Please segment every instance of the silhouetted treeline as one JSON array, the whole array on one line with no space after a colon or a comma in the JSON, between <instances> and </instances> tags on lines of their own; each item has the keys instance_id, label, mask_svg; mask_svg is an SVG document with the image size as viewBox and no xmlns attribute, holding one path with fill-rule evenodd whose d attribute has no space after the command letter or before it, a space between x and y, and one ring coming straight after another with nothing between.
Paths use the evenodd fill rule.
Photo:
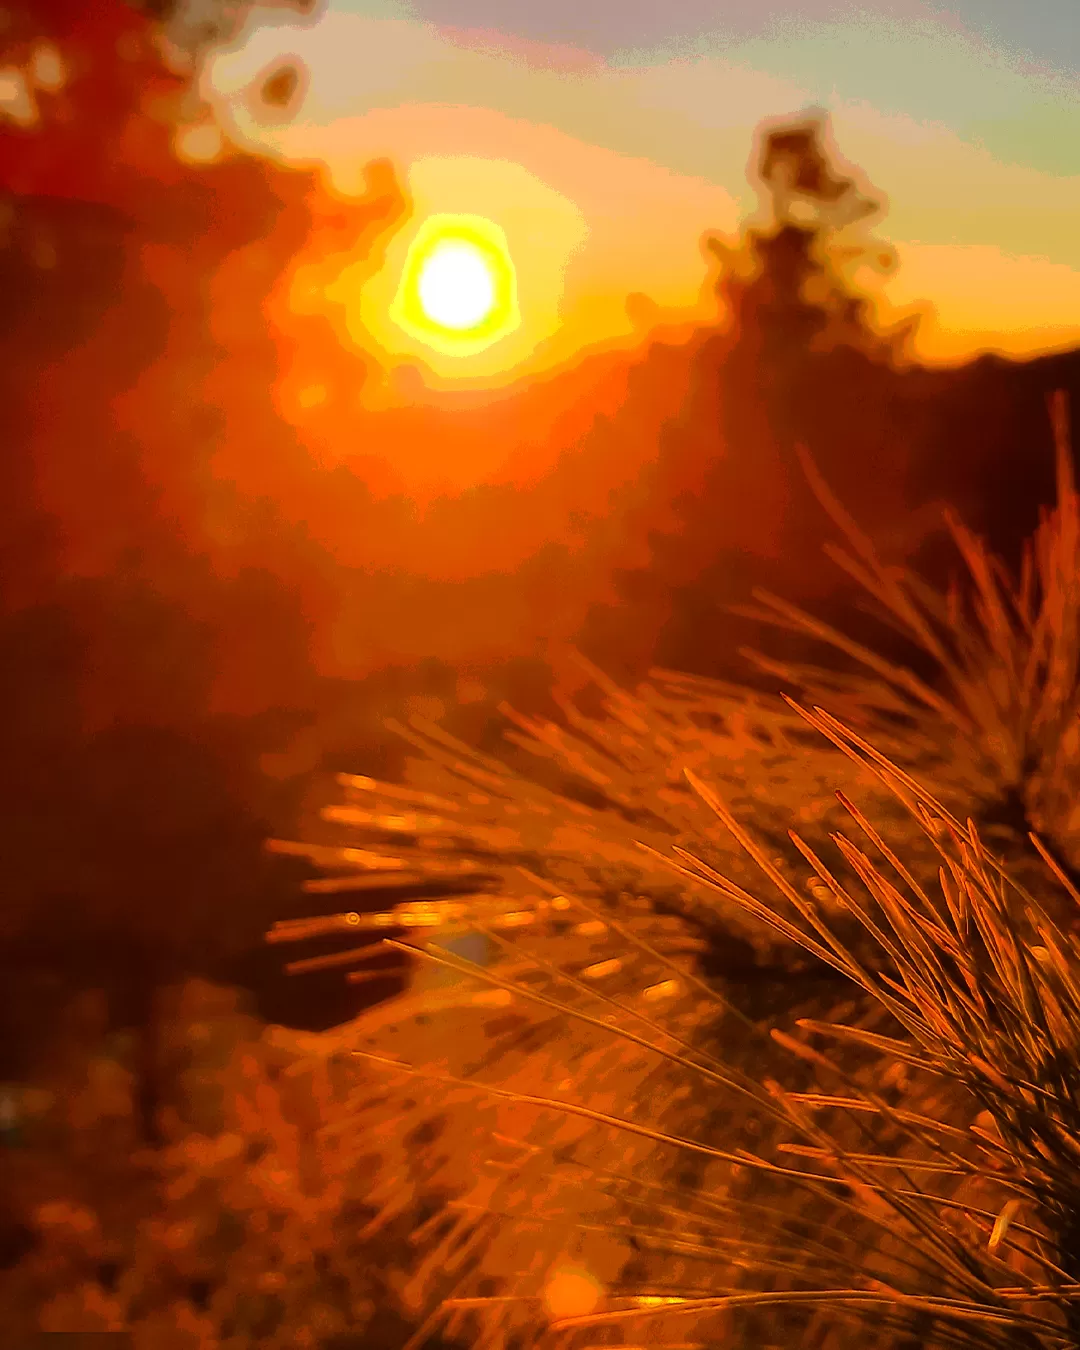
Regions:
<instances>
[{"instance_id":1,"label":"silhouetted treeline","mask_svg":"<svg viewBox=\"0 0 1080 1350\"><path fill-rule=\"evenodd\" d=\"M953 369L922 368L906 355L914 320L891 332L877 332L867 300L844 284L844 227L878 212L874 198L829 168L823 118L762 129L754 165L772 213L768 227L749 229L739 255L717 243L714 249L724 265L716 286L729 322L694 348L688 405L663 433L658 461L648 474L655 499L676 501L674 526L652 532L649 564L620 576L620 604L594 612L588 630L597 658L622 648L629 669L640 673L646 662L712 674L737 674L740 642L791 650L780 636L730 615L726 606L745 603L751 586L762 586L835 617L851 612L852 589L821 548L837 531L809 487L795 448L805 446L830 487L883 553L942 581L959 562L943 524L943 508L952 508L1012 565L1054 491L1054 458L1046 395L1061 387L1080 407L1080 351L1015 362L990 354ZM854 251L885 271L894 264L888 250L870 236ZM636 515L636 529L649 530L648 504ZM791 204L807 207L797 220Z\"/></svg>"},{"instance_id":2,"label":"silhouetted treeline","mask_svg":"<svg viewBox=\"0 0 1080 1350\"><path fill-rule=\"evenodd\" d=\"M366 199L335 200L318 178L235 154L207 167L178 162L162 106L179 106L187 85L154 56L150 20L123 4L49 2L11 10L7 54L18 61L40 36L53 40L76 74L60 93L41 96L40 124L0 130L5 245L0 251L0 386L8 451L0 459L0 852L5 860L0 925L9 964L112 987L118 1018L140 1017L159 983L183 972L212 973L255 947L270 920L297 910L296 874L262 854L264 836L296 831L310 773L324 767L393 773L395 757L380 720L412 696L451 709L465 679L488 686L452 717L471 735L491 735L493 702L543 703L546 643L576 639L600 663L631 678L655 661L696 671L738 671L737 644L758 637L725 611L760 583L805 602L840 603L840 579L820 551L831 528L801 477L794 446L803 442L831 485L889 552L945 566L921 506L947 500L1010 552L1053 490L1044 393L1059 386L1080 394L1078 354L1020 363L986 359L951 372L904 367L901 334L876 333L866 303L847 287L839 250L844 231L874 211L867 194L832 168L816 121L763 130L755 165L774 213L732 254L719 250L717 323L675 337L654 334L638 351L585 353L578 364L479 401L365 412L355 397L378 373L374 356L349 348L325 316L283 316L280 287L299 257L371 258L410 210L390 166L373 165ZM498 449L480 483L417 508L395 476L395 446L448 456ZM296 421L282 414L281 386L305 362L331 390L324 411ZM817 205L809 224L792 201Z\"/></svg>"}]
</instances>

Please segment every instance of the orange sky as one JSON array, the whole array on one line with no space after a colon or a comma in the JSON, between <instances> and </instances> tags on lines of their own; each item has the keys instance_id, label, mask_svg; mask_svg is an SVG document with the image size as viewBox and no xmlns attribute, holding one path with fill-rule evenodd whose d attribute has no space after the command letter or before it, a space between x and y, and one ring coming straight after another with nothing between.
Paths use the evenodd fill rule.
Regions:
<instances>
[{"instance_id":1,"label":"orange sky","mask_svg":"<svg viewBox=\"0 0 1080 1350\"><path fill-rule=\"evenodd\" d=\"M744 173L761 118L805 106L804 90L782 76L732 66L718 87L716 60L617 67L529 46L509 52L397 18L364 30L370 44L331 43L351 55L346 79L309 49L311 99L280 122L255 119L251 101L277 60L328 29L265 25L208 65L180 143L188 165L167 158L165 122L141 115L110 142L110 166L126 172L125 211L146 184L147 240L128 252L115 303L91 339L36 378L35 442L40 500L61 524L69 574L108 574L138 535L176 529L228 581L268 571L301 597L319 671L353 676L395 661L499 659L577 632L591 604L613 600L617 572L649 564L649 531L676 531L673 502L701 493L705 470L717 459L740 460L691 551L671 565L683 582L714 546L761 559L773 553L784 488L764 423L722 444L715 406L693 402L693 317L710 278L699 241L708 228L734 235L755 207ZM1048 347L1076 339L1075 176L1003 160L953 132L918 125L911 116L837 103L833 124L845 156L895 197L881 231L899 250L901 303L935 304L922 329L945 357L992 345ZM478 214L497 222L513 249L521 283L522 326L483 362L438 364L384 321L410 234L437 211ZM229 708L278 697L287 681L252 639L223 647ZM324 166L323 185L226 154L212 173L198 167L224 150L221 131L287 165ZM706 77L725 94L710 126L672 109ZM102 412L97 451L86 453L83 407L98 408L100 388L121 391ZM388 155L413 212L392 222L394 182L386 169L363 175ZM211 587L183 602L226 631ZM407 366L380 389L369 358ZM121 359L132 323L152 344ZM506 386L468 401L470 377ZM73 116L56 121L56 141L86 123ZM434 389L420 385L407 362L426 363ZM648 346L646 329L670 336L670 347ZM74 139L70 162L92 161ZM138 355L130 372L102 376ZM121 464L115 484L102 465Z\"/></svg>"},{"instance_id":2,"label":"orange sky","mask_svg":"<svg viewBox=\"0 0 1080 1350\"><path fill-rule=\"evenodd\" d=\"M1078 85L1039 71L938 16L903 20L863 14L739 43L699 38L690 51L662 47L617 58L480 28L434 26L405 4L333 0L315 20L297 23L279 10L256 10L240 39L209 61L202 77L205 117L226 138L292 163L322 163L339 191L358 192L365 162L385 155L395 163L413 199L414 216L390 246L382 272L338 291L352 328L389 360L417 360L433 382L513 379L595 343L632 337L626 295L640 290L664 312L700 313L705 269L699 241L706 230L733 235L758 206L745 172L760 121L820 105L830 112L837 146L892 204L880 231L896 246L902 265L877 293L883 322L915 309L927 311L915 348L920 359L951 362L986 349L1016 354L1066 347L1080 341L1080 174L1037 155L995 149L988 127L1011 128L1040 110L1048 129L1075 130ZM385 316L411 236L429 213L480 213L506 230L522 282L523 324L519 331L475 357L445 359L405 336ZM269 119L257 96L264 78L289 57L300 57L308 73L301 101L284 116ZM960 116L924 116L922 84L946 75L982 118L977 136ZM859 96L861 70L888 62L881 103ZM906 68L912 78L906 108L888 95ZM213 154L213 136L203 136L200 154Z\"/></svg>"}]
</instances>

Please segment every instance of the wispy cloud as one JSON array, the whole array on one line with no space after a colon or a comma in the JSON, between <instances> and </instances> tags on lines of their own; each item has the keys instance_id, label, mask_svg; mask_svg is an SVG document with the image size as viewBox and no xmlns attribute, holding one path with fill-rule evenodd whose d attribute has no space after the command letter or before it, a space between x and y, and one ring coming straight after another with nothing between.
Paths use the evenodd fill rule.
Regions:
<instances>
[{"instance_id":1,"label":"wispy cloud","mask_svg":"<svg viewBox=\"0 0 1080 1350\"><path fill-rule=\"evenodd\" d=\"M705 277L699 238L706 230L732 231L755 204L745 175L755 130L763 119L821 105L831 111L838 146L890 200L885 232L903 259L903 272L885 286L884 300L894 306L932 302L936 313L923 335L924 356L953 356L981 348L1068 343L1080 337L1080 241L1080 83L1050 69L1038 70L923 6L842 20L773 18L764 32L703 33L673 54L671 40L606 55L481 28L439 26L385 0L379 6L331 3L313 23L289 23L279 10L256 12L240 40L209 63L204 84L229 135L288 161L323 162L342 191L357 190L364 162L383 155L395 160L424 211L479 209L518 236L531 209L550 224L546 248L525 246L519 263L536 288L558 303L564 348L629 332L626 293L643 290L665 308L692 309ZM257 102L265 76L290 56L303 62L310 76L301 104L284 123L268 122ZM450 204L455 176L433 170L435 161L455 157L481 200ZM547 320L528 332L549 337Z\"/></svg>"}]
</instances>

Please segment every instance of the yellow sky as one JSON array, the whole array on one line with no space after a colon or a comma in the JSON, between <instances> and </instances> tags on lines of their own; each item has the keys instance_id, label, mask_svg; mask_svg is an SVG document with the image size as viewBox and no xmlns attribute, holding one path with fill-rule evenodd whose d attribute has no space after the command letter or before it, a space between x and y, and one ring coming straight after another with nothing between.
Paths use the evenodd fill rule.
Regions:
<instances>
[{"instance_id":1,"label":"yellow sky","mask_svg":"<svg viewBox=\"0 0 1080 1350\"><path fill-rule=\"evenodd\" d=\"M755 131L764 119L826 105L838 148L891 203L877 232L896 247L901 266L881 290L882 317L931 306L916 343L923 360L953 360L988 348L1017 354L1080 344L1080 174L1019 162L945 122L852 96L828 62L853 35L821 30L808 57L805 36L741 47L705 44L683 55L657 54L618 64L433 27L390 7L374 15L329 7L313 22L289 24L278 10L254 13L240 40L208 61L201 86L219 125L232 141L293 163L322 163L339 191L358 192L364 163L385 156L396 162L414 200L414 216L390 249L383 272L345 297L358 333L366 327L392 355L423 358L439 375L481 377L527 370L540 343L547 365L589 344L631 335L627 293L644 292L664 310L699 313L706 268L699 241L707 230L733 235L757 204L745 174ZM438 358L384 320L411 237L426 216L444 212L483 215L504 231L518 270L522 323L513 335L474 357ZM876 35L864 22L857 31L860 60L897 63L969 86L973 101L1018 108L1025 90L1067 130L1076 91L1015 70L952 33L882 27ZM302 105L277 124L260 112L257 93L268 72L294 54L311 72Z\"/></svg>"}]
</instances>

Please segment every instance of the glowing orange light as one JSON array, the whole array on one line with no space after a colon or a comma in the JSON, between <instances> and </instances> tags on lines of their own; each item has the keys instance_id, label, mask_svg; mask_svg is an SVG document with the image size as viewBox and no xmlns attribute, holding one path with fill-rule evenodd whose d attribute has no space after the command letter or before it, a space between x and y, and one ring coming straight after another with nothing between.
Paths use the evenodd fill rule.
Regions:
<instances>
[{"instance_id":1,"label":"glowing orange light","mask_svg":"<svg viewBox=\"0 0 1080 1350\"><path fill-rule=\"evenodd\" d=\"M602 1297L602 1286L588 1271L576 1266L564 1266L552 1273L544 1288L542 1298L544 1308L553 1320L587 1315L595 1311Z\"/></svg>"},{"instance_id":2,"label":"glowing orange light","mask_svg":"<svg viewBox=\"0 0 1080 1350\"><path fill-rule=\"evenodd\" d=\"M468 355L485 349L520 326L516 274L503 231L492 222L476 216L440 215L425 219L412 242L402 272L400 284L390 309L390 317L403 331L446 355Z\"/></svg>"}]
</instances>

